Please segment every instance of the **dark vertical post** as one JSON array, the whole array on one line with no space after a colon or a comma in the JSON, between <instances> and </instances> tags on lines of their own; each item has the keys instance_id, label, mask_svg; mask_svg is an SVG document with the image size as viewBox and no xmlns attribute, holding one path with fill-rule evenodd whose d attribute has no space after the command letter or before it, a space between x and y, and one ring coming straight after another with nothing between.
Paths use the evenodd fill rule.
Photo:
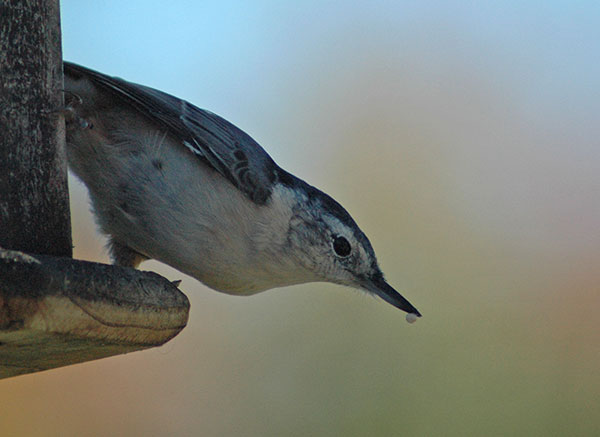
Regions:
<instances>
[{"instance_id":1,"label":"dark vertical post","mask_svg":"<svg viewBox=\"0 0 600 437\"><path fill-rule=\"evenodd\" d=\"M72 251L65 151L64 121L60 111L63 102L62 87L62 62L59 0L0 0L0 247L28 252L72 257Z\"/></svg>"}]
</instances>

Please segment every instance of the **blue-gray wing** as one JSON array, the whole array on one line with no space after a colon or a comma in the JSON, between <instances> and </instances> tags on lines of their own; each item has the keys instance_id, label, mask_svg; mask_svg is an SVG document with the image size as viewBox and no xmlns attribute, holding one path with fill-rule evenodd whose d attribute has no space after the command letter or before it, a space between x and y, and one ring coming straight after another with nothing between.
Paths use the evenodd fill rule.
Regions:
<instances>
[{"instance_id":1,"label":"blue-gray wing","mask_svg":"<svg viewBox=\"0 0 600 437\"><path fill-rule=\"evenodd\" d=\"M163 92L102 74L69 62L64 62L65 75L77 77L83 76L137 110L152 121L164 127L187 148L206 164L213 168L232 183L249 198L257 204L264 204L271 195L273 185L277 179L278 167L262 147L247 134L223 118L209 111L203 110L185 101Z\"/></svg>"}]
</instances>

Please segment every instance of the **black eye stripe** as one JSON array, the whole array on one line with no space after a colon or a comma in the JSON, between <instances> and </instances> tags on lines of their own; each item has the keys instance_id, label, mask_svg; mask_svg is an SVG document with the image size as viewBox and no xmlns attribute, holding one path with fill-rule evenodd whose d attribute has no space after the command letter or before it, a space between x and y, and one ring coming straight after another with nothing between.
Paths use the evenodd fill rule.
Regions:
<instances>
[{"instance_id":1,"label":"black eye stripe","mask_svg":"<svg viewBox=\"0 0 600 437\"><path fill-rule=\"evenodd\" d=\"M341 257L345 257L351 254L351 245L345 237L339 236L335 236L333 242L333 247L336 254Z\"/></svg>"}]
</instances>

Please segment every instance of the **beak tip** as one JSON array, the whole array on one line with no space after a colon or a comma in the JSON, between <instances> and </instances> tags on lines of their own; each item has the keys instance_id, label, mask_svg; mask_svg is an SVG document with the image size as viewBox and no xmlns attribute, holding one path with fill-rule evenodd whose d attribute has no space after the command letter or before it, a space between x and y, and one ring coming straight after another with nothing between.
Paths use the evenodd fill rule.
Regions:
<instances>
[{"instance_id":1,"label":"beak tip","mask_svg":"<svg viewBox=\"0 0 600 437\"><path fill-rule=\"evenodd\" d=\"M406 316L406 321L410 324L414 323L419 317L421 317L420 313L407 313Z\"/></svg>"},{"instance_id":2,"label":"beak tip","mask_svg":"<svg viewBox=\"0 0 600 437\"><path fill-rule=\"evenodd\" d=\"M384 280L382 275L378 275L371 278L371 279L364 288L379 296L381 298L393 306L407 313L406 318L407 322L414 323L421 315L419 311L406 299L394 289Z\"/></svg>"}]
</instances>

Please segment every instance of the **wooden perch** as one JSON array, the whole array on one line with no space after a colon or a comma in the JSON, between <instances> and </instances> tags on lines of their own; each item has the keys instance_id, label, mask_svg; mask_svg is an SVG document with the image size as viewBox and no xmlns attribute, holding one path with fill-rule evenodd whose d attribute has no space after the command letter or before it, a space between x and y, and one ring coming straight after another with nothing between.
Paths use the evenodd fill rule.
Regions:
<instances>
[{"instance_id":1,"label":"wooden perch","mask_svg":"<svg viewBox=\"0 0 600 437\"><path fill-rule=\"evenodd\" d=\"M0 249L0 378L39 371L161 345L176 335L187 323L189 307L188 299L176 286L157 274L109 265L41 255L30 255L20 252Z\"/></svg>"}]
</instances>

